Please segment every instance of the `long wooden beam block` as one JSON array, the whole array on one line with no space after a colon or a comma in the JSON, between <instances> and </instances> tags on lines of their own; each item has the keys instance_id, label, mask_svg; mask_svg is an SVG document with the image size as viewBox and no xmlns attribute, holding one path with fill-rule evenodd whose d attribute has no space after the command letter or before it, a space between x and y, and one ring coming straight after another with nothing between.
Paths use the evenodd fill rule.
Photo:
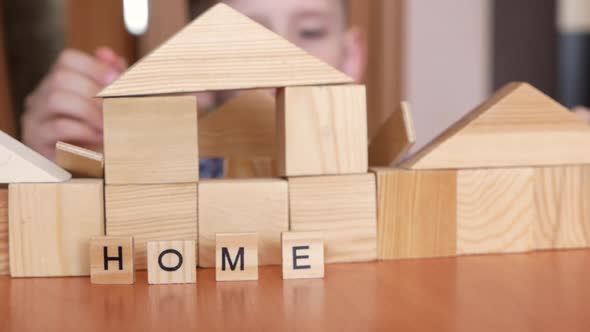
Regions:
<instances>
[{"instance_id":1,"label":"long wooden beam block","mask_svg":"<svg viewBox=\"0 0 590 332\"><path fill-rule=\"evenodd\" d=\"M80 178L103 178L104 174L104 159L103 154L69 144L62 142L57 142L56 147L56 153L55 160L57 164L69 172L75 177Z\"/></svg>"},{"instance_id":2,"label":"long wooden beam block","mask_svg":"<svg viewBox=\"0 0 590 332\"><path fill-rule=\"evenodd\" d=\"M8 228L9 224L8 201L8 188L0 186L0 276L4 276L9 274L9 239Z\"/></svg>"}]
</instances>

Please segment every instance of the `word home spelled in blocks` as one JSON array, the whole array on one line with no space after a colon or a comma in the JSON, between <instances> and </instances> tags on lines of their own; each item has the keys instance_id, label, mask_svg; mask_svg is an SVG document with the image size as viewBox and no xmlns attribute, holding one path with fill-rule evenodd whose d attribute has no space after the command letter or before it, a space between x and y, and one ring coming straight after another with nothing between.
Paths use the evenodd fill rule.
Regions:
<instances>
[{"instance_id":1,"label":"word home spelled in blocks","mask_svg":"<svg viewBox=\"0 0 590 332\"><path fill-rule=\"evenodd\" d=\"M104 126L105 176L107 184L162 184L198 182L199 176L197 114L197 103L195 97L185 96L165 97L117 98L104 100Z\"/></svg>"},{"instance_id":2,"label":"word home spelled in blocks","mask_svg":"<svg viewBox=\"0 0 590 332\"><path fill-rule=\"evenodd\" d=\"M294 176L340 174L366 173L368 168L366 98L365 87L357 85L290 87L280 90L277 99L277 166L280 176Z\"/></svg>"},{"instance_id":3,"label":"word home spelled in blocks","mask_svg":"<svg viewBox=\"0 0 590 332\"><path fill-rule=\"evenodd\" d=\"M312 233L284 232L282 235L282 254L283 262L282 269L283 279L299 279L320 278L324 278L324 250L323 235L320 233Z\"/></svg>"},{"instance_id":4,"label":"word home spelled in blocks","mask_svg":"<svg viewBox=\"0 0 590 332\"><path fill-rule=\"evenodd\" d=\"M236 233L232 234L216 234L216 281L235 281L258 280L258 236L254 233Z\"/></svg>"},{"instance_id":5,"label":"word home spelled in blocks","mask_svg":"<svg viewBox=\"0 0 590 332\"><path fill-rule=\"evenodd\" d=\"M204 180L199 183L199 206L198 211L199 219L199 267L215 267L215 248L216 234L225 233L257 233L259 245L259 265L281 265L281 233L289 230L289 214L288 185L287 181L278 179L251 179L249 180Z\"/></svg>"},{"instance_id":6,"label":"word home spelled in blocks","mask_svg":"<svg viewBox=\"0 0 590 332\"><path fill-rule=\"evenodd\" d=\"M325 259L327 263L346 262L371 261L376 259L377 236L376 225L377 212L376 197L376 183L374 174L364 174L360 175L351 175L289 178L290 208L290 230L296 232L322 232L324 236L325 250Z\"/></svg>"},{"instance_id":7,"label":"word home spelled in blocks","mask_svg":"<svg viewBox=\"0 0 590 332\"><path fill-rule=\"evenodd\" d=\"M137 269L146 269L146 246L148 241L165 240L197 240L197 184L189 184L143 185L106 185L106 235L111 236L133 236L135 241L135 261Z\"/></svg>"},{"instance_id":8,"label":"word home spelled in blocks","mask_svg":"<svg viewBox=\"0 0 590 332\"><path fill-rule=\"evenodd\" d=\"M90 263L91 283L96 284L133 284L135 281L134 252L133 237L93 237L90 242Z\"/></svg>"},{"instance_id":9,"label":"word home spelled in blocks","mask_svg":"<svg viewBox=\"0 0 590 332\"><path fill-rule=\"evenodd\" d=\"M32 184L13 184L9 186L9 215L10 265L11 276L16 277L82 276L90 275L89 252L89 238L104 235L103 181L95 179L74 179L64 183Z\"/></svg>"},{"instance_id":10,"label":"word home spelled in blocks","mask_svg":"<svg viewBox=\"0 0 590 332\"><path fill-rule=\"evenodd\" d=\"M196 283L196 268L195 241L150 241L147 246L148 266L148 284L167 284L192 283Z\"/></svg>"}]
</instances>

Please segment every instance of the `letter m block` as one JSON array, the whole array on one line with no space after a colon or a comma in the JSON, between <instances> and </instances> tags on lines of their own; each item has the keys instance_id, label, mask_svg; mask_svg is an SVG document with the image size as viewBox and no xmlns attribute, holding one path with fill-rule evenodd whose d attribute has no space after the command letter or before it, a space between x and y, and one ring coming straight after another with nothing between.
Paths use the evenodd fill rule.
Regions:
<instances>
[{"instance_id":1,"label":"letter m block","mask_svg":"<svg viewBox=\"0 0 590 332\"><path fill-rule=\"evenodd\" d=\"M258 280L258 237L256 233L244 233L242 234L216 234L216 281Z\"/></svg>"}]
</instances>

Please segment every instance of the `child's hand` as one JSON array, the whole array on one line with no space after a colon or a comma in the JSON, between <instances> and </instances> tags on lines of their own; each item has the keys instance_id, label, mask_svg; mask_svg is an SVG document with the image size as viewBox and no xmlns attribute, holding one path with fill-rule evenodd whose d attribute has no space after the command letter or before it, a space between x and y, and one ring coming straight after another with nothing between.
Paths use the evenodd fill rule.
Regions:
<instances>
[{"instance_id":1,"label":"child's hand","mask_svg":"<svg viewBox=\"0 0 590 332\"><path fill-rule=\"evenodd\" d=\"M96 148L102 146L102 114L101 101L94 98L96 94L113 81L124 71L127 65L123 59L107 48L100 48L95 53L94 57L75 50L64 50L52 68L39 85L27 98L25 102L25 111L22 117L22 138L24 143L48 158L54 157L56 141L63 141L89 148Z\"/></svg>"},{"instance_id":2,"label":"child's hand","mask_svg":"<svg viewBox=\"0 0 590 332\"><path fill-rule=\"evenodd\" d=\"M589 109L585 107L575 107L573 111L585 121L590 124L590 109Z\"/></svg>"}]
</instances>

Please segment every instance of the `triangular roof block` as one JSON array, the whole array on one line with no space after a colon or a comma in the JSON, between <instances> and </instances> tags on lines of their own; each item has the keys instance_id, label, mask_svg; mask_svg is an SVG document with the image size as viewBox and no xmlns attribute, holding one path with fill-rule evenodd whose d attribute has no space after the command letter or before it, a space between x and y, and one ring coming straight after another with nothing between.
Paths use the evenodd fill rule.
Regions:
<instances>
[{"instance_id":1,"label":"triangular roof block","mask_svg":"<svg viewBox=\"0 0 590 332\"><path fill-rule=\"evenodd\" d=\"M321 61L225 4L218 4L196 19L173 37L133 66L116 81L100 93L98 97L112 97L196 92L203 91L283 87L290 86L353 83L351 78Z\"/></svg>"},{"instance_id":2,"label":"triangular roof block","mask_svg":"<svg viewBox=\"0 0 590 332\"><path fill-rule=\"evenodd\" d=\"M68 181L72 175L34 151L5 133L0 132L0 183L4 184L17 183L51 183Z\"/></svg>"},{"instance_id":3,"label":"triangular roof block","mask_svg":"<svg viewBox=\"0 0 590 332\"><path fill-rule=\"evenodd\" d=\"M466 116L407 161L402 164L403 167L414 169L451 169L560 165L583 164L590 164L590 126L564 107L527 83L511 83L499 90L493 97Z\"/></svg>"}]
</instances>

